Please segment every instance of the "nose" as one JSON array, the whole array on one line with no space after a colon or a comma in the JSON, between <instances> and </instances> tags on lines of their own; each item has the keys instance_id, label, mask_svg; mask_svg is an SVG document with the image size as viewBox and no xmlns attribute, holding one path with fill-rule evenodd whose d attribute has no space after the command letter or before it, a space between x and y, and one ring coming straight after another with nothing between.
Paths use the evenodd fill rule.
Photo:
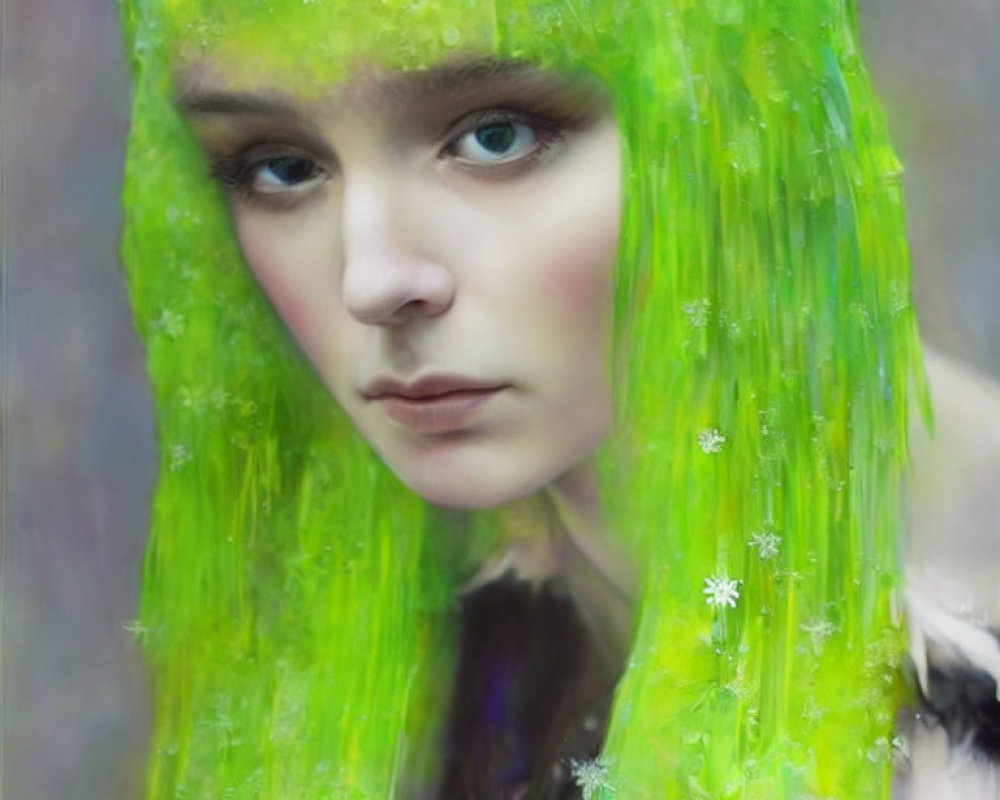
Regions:
<instances>
[{"instance_id":1,"label":"nose","mask_svg":"<svg viewBox=\"0 0 1000 800\"><path fill-rule=\"evenodd\" d=\"M399 327L418 317L434 317L444 313L453 303L455 292L455 279L450 269L428 254L433 225L428 216L428 204L419 191L384 178L360 175L345 183L342 212L343 271L341 281L342 302L352 316L364 324Z\"/></svg>"}]
</instances>

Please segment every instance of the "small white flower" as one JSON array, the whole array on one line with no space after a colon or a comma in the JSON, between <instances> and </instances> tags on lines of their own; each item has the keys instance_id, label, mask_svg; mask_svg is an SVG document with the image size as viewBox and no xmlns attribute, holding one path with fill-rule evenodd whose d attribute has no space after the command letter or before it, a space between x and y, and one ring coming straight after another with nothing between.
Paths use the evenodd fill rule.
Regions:
<instances>
[{"instance_id":1,"label":"small white flower","mask_svg":"<svg viewBox=\"0 0 1000 800\"><path fill-rule=\"evenodd\" d=\"M165 308L164 307L154 325L157 329L162 330L165 335L171 339L176 339L183 331L185 320L184 315Z\"/></svg>"},{"instance_id":2,"label":"small white flower","mask_svg":"<svg viewBox=\"0 0 1000 800\"><path fill-rule=\"evenodd\" d=\"M891 745L887 737L879 737L871 746L867 752L867 758L872 763L883 763L892 759Z\"/></svg>"},{"instance_id":3,"label":"small white flower","mask_svg":"<svg viewBox=\"0 0 1000 800\"><path fill-rule=\"evenodd\" d=\"M224 388L218 387L212 391L209 397L209 401L215 410L219 411L223 410L230 400L230 395Z\"/></svg>"},{"instance_id":4,"label":"small white flower","mask_svg":"<svg viewBox=\"0 0 1000 800\"><path fill-rule=\"evenodd\" d=\"M907 766L910 762L911 753L908 739L901 736L895 736L891 741L891 756L894 764L898 769Z\"/></svg>"},{"instance_id":5,"label":"small white flower","mask_svg":"<svg viewBox=\"0 0 1000 800\"><path fill-rule=\"evenodd\" d=\"M710 428L701 432L698 437L699 444L703 452L707 454L717 453L721 451L726 438L717 428Z\"/></svg>"},{"instance_id":6,"label":"small white flower","mask_svg":"<svg viewBox=\"0 0 1000 800\"><path fill-rule=\"evenodd\" d=\"M748 546L756 549L758 555L761 560L769 560L777 556L781 542L781 537L770 531L761 531L753 534L749 541Z\"/></svg>"},{"instance_id":7,"label":"small white flower","mask_svg":"<svg viewBox=\"0 0 1000 800\"><path fill-rule=\"evenodd\" d=\"M910 307L911 303L909 292L904 284L895 281L890 287L889 298L889 307L891 315L896 316L905 311Z\"/></svg>"},{"instance_id":8,"label":"small white flower","mask_svg":"<svg viewBox=\"0 0 1000 800\"><path fill-rule=\"evenodd\" d=\"M820 721L826 713L826 709L818 704L813 696L807 699L803 712L803 718L810 723L816 723Z\"/></svg>"},{"instance_id":9,"label":"small white flower","mask_svg":"<svg viewBox=\"0 0 1000 800\"><path fill-rule=\"evenodd\" d=\"M192 454L188 448L181 444L172 445L169 451L169 471L176 471L180 469L192 460Z\"/></svg>"},{"instance_id":10,"label":"small white flower","mask_svg":"<svg viewBox=\"0 0 1000 800\"><path fill-rule=\"evenodd\" d=\"M203 388L195 386L182 386L178 391L178 395L182 406L196 414L200 414L204 411L206 403L206 397Z\"/></svg>"},{"instance_id":11,"label":"small white flower","mask_svg":"<svg viewBox=\"0 0 1000 800\"><path fill-rule=\"evenodd\" d=\"M579 761L571 758L571 773L576 783L582 790L582 800L591 800L595 791L602 788L613 789L609 781L608 768L600 759L585 761Z\"/></svg>"},{"instance_id":12,"label":"small white flower","mask_svg":"<svg viewBox=\"0 0 1000 800\"><path fill-rule=\"evenodd\" d=\"M139 620L134 620L123 625L123 629L133 636L140 644L146 641L149 632L147 627Z\"/></svg>"},{"instance_id":13,"label":"small white flower","mask_svg":"<svg viewBox=\"0 0 1000 800\"><path fill-rule=\"evenodd\" d=\"M820 618L801 625L800 629L810 637L814 651L818 654L828 638L836 632L836 626L827 620Z\"/></svg>"},{"instance_id":14,"label":"small white flower","mask_svg":"<svg viewBox=\"0 0 1000 800\"><path fill-rule=\"evenodd\" d=\"M705 587L702 593L706 595L706 603L718 607L728 605L734 609L740 596L738 580L730 580L724 576L713 576L705 579Z\"/></svg>"},{"instance_id":15,"label":"small white flower","mask_svg":"<svg viewBox=\"0 0 1000 800\"><path fill-rule=\"evenodd\" d=\"M707 297L683 303L682 310L687 317L692 327L698 328L702 328L706 327L711 307L711 302Z\"/></svg>"},{"instance_id":16,"label":"small white flower","mask_svg":"<svg viewBox=\"0 0 1000 800\"><path fill-rule=\"evenodd\" d=\"M744 664L740 662L737 667L736 673L729 682L725 684L725 688L738 698L742 700L747 700L752 696L753 691L746 679L746 672Z\"/></svg>"}]
</instances>

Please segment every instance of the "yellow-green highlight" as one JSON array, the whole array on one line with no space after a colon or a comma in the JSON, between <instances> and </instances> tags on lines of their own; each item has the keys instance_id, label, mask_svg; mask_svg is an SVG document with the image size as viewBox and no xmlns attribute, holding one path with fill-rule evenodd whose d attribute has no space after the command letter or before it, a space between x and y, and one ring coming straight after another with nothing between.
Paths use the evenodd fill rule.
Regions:
<instances>
[{"instance_id":1,"label":"yellow-green highlight","mask_svg":"<svg viewBox=\"0 0 1000 800\"><path fill-rule=\"evenodd\" d=\"M632 652L617 694L604 753L608 785L593 798L654 799L887 798L902 635L889 614L897 587L898 489L907 456L908 398L923 387L909 281L899 167L858 49L855 5L845 0L589 0L555 2L450 0L125 0L121 8L134 74L134 112L126 172L123 256L155 393L161 465L144 580L140 631L154 677L157 713L147 792L149 800L405 799L434 774L453 667L454 592L492 540L490 520L427 509L376 460L311 373L241 265L219 191L171 103L176 68L199 59L246 66L245 81L286 76L295 90L320 92L361 63L414 70L471 50L531 60L551 69L589 70L611 90L624 142L622 246L617 270L615 387L618 425L603 455L604 495L610 518L646 569ZM706 603L709 578L736 582L736 606Z\"/></svg>"}]
</instances>

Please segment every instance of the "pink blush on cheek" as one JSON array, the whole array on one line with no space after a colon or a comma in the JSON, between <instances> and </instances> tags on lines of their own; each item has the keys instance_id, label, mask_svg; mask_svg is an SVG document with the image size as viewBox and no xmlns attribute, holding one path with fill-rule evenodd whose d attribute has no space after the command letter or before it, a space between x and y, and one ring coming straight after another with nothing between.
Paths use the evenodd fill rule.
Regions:
<instances>
[{"instance_id":1,"label":"pink blush on cheek","mask_svg":"<svg viewBox=\"0 0 1000 800\"><path fill-rule=\"evenodd\" d=\"M617 247L617 231L605 236L580 237L575 246L564 251L547 267L540 287L547 302L553 309L561 309L571 315L585 314L593 320L595 314L610 314L610 298Z\"/></svg>"},{"instance_id":2,"label":"pink blush on cheek","mask_svg":"<svg viewBox=\"0 0 1000 800\"><path fill-rule=\"evenodd\" d=\"M250 271L284 326L298 343L308 358L315 364L321 359L321 350L326 337L322 320L328 320L335 311L327 306L336 299L337 294L330 294L331 288L307 274L290 281L287 274L288 266L280 259L271 260L257 253L255 258L247 248L245 257ZM322 298L329 298L328 303Z\"/></svg>"}]
</instances>

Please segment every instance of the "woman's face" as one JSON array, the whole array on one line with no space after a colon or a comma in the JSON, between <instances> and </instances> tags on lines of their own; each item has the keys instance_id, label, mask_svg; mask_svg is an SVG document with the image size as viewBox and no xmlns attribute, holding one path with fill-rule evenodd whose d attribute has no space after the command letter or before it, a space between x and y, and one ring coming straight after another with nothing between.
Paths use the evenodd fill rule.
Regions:
<instances>
[{"instance_id":1,"label":"woman's face","mask_svg":"<svg viewBox=\"0 0 1000 800\"><path fill-rule=\"evenodd\" d=\"M607 99L592 83L540 71L522 63L467 59L408 74L363 70L319 96L291 93L283 82L241 81L238 90L223 70L203 62L181 70L178 101L228 194L233 222L247 264L319 375L367 440L405 483L432 503L459 508L485 508L508 502L580 473L605 435L611 415L608 370L612 271L616 260L620 211L619 138Z\"/></svg>"}]
</instances>

